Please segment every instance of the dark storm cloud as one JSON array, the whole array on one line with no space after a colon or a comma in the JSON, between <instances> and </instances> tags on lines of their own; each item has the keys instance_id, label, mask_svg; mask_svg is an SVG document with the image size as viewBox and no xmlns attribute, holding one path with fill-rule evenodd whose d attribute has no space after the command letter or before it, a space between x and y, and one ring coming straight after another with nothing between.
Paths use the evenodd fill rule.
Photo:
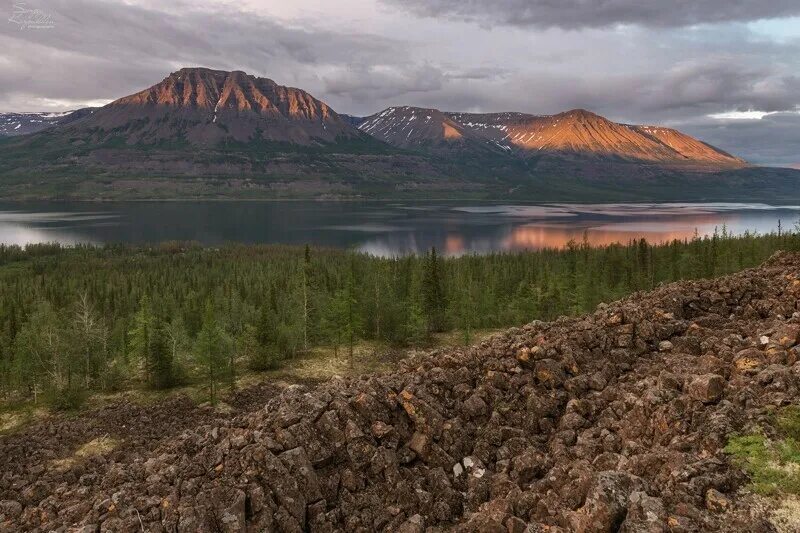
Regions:
<instances>
[{"instance_id":1,"label":"dark storm cloud","mask_svg":"<svg viewBox=\"0 0 800 533\"><path fill-rule=\"evenodd\" d=\"M737 22L796 15L800 14L800 2L793 0L701 0L522 0L383 0L384 3L391 4L421 15L435 17L447 17L476 22L483 25L501 24L542 28L555 27L568 29L599 28L624 24L634 24L655 27L678 27L708 23Z\"/></svg>"},{"instance_id":2,"label":"dark storm cloud","mask_svg":"<svg viewBox=\"0 0 800 533\"><path fill-rule=\"evenodd\" d=\"M694 113L712 113L719 109L734 110L755 109L768 112L793 109L800 104L800 78L793 72L784 71L782 64L769 65L762 61L750 63L743 57L730 56L701 58L681 63L655 78L655 84L642 80L641 86L645 87L639 100L643 111L689 114Z\"/></svg>"},{"instance_id":3,"label":"dark storm cloud","mask_svg":"<svg viewBox=\"0 0 800 533\"><path fill-rule=\"evenodd\" d=\"M770 165L789 166L800 164L800 113L777 113L758 119L718 120L708 119L682 125L683 130L711 144L736 154L753 163Z\"/></svg>"},{"instance_id":4,"label":"dark storm cloud","mask_svg":"<svg viewBox=\"0 0 800 533\"><path fill-rule=\"evenodd\" d=\"M475 111L506 111L511 110L547 114L580 107L587 108L616 120L628 122L671 122L727 111L756 109L768 112L790 110L800 106L800 77L785 73L780 65L748 66L744 60L728 56L688 60L650 72L594 74L590 72L506 75L492 77L488 79L468 80L451 75L442 76L435 90L416 95L414 102L424 102L426 106L458 109L453 102L463 102Z\"/></svg>"},{"instance_id":5,"label":"dark storm cloud","mask_svg":"<svg viewBox=\"0 0 800 533\"><path fill-rule=\"evenodd\" d=\"M0 103L35 99L84 100L116 98L156 83L171 71L184 66L205 66L224 69L237 69L274 78L281 83L292 85L317 77L317 70L344 65L349 62L369 63L376 56L403 49L401 44L382 37L367 35L350 35L327 30L289 27L270 19L232 9L202 9L187 3L172 3L163 10L97 0L52 0L41 6L53 17L53 29L23 30L12 24L0 24L0 80Z\"/></svg>"}]
</instances>

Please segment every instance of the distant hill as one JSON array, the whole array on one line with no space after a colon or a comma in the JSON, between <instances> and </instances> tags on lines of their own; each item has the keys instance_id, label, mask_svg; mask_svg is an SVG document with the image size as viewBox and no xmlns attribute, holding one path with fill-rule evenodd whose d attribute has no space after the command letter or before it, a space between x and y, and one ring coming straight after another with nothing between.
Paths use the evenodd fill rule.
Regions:
<instances>
[{"instance_id":1,"label":"distant hill","mask_svg":"<svg viewBox=\"0 0 800 533\"><path fill-rule=\"evenodd\" d=\"M677 131L664 127L619 124L582 109L546 116L517 113L458 113L411 107L393 107L365 118L341 114L307 92L238 71L229 72L204 68L185 68L173 73L151 87L98 108L61 115L5 115L4 130L28 135L0 136L0 198L75 198L108 199L202 197L272 198L277 197L375 198L420 197L538 200L565 200L766 199L800 197L798 170L754 168L741 159Z\"/></svg>"},{"instance_id":2,"label":"distant hill","mask_svg":"<svg viewBox=\"0 0 800 533\"><path fill-rule=\"evenodd\" d=\"M52 112L0 113L0 137L24 135L37 132L61 124L65 124L91 114L96 108L84 108L75 111L57 112Z\"/></svg>"}]
</instances>

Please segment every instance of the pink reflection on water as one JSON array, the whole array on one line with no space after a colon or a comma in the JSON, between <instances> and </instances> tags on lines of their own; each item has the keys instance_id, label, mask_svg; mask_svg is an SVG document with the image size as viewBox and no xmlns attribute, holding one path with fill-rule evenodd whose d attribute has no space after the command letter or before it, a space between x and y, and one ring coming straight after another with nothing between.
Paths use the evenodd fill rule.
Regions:
<instances>
[{"instance_id":1,"label":"pink reflection on water","mask_svg":"<svg viewBox=\"0 0 800 533\"><path fill-rule=\"evenodd\" d=\"M580 244L585 239L591 246L605 246L613 244L625 244L633 240L644 238L652 244L691 239L696 235L703 236L713 234L715 230L721 232L724 226L735 226L738 217L734 215L722 216L709 214L693 216L688 221L684 218L655 221L605 223L595 226L571 227L542 224L523 225L512 228L508 236L503 239L502 248L506 250L516 250L550 248L562 248L572 241Z\"/></svg>"}]
</instances>

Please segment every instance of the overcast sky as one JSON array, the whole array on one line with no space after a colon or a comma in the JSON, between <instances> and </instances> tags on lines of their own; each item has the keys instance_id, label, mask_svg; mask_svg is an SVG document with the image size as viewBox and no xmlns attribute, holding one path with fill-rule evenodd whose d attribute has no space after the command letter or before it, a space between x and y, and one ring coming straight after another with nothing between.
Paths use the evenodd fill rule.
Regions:
<instances>
[{"instance_id":1,"label":"overcast sky","mask_svg":"<svg viewBox=\"0 0 800 533\"><path fill-rule=\"evenodd\" d=\"M756 163L781 165L800 164L800 0L315 0L159 1L145 0L29 0L0 0L6 11L0 22L0 111L60 110L101 104L152 85L184 65L244 71L305 89L343 113L370 114L391 105L416 105L463 111L518 111L547 114L582 106L619 122L654 123L674 126Z\"/></svg>"}]
</instances>

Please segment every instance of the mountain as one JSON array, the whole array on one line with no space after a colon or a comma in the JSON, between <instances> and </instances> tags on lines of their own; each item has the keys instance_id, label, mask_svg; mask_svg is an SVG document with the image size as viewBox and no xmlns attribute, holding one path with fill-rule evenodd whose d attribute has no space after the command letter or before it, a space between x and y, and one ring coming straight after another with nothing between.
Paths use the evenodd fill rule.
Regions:
<instances>
[{"instance_id":1,"label":"mountain","mask_svg":"<svg viewBox=\"0 0 800 533\"><path fill-rule=\"evenodd\" d=\"M365 118L341 114L307 92L238 71L186 68L174 72L155 85L95 109L78 111L62 117L29 118L28 123L45 128L26 135L0 136L0 198L70 198L87 199L180 198L274 198L278 197L371 198L427 197L553 201L586 200L749 200L800 199L799 171L783 169L761 169L680 132L665 127L619 124L583 109L545 116L520 113L459 113L413 107L393 107ZM19 118L10 120L6 129L24 130Z\"/></svg>"},{"instance_id":2,"label":"mountain","mask_svg":"<svg viewBox=\"0 0 800 533\"><path fill-rule=\"evenodd\" d=\"M84 108L75 111L55 112L0 113L0 137L24 135L37 132L61 124L65 124L84 117L92 113L95 108Z\"/></svg>"},{"instance_id":3,"label":"mountain","mask_svg":"<svg viewBox=\"0 0 800 533\"><path fill-rule=\"evenodd\" d=\"M447 143L462 143L469 138L469 134L462 125L455 122L439 110L404 106L402 107L391 107L379 113L362 119L358 126L360 130L390 144L405 148L409 148Z\"/></svg>"},{"instance_id":4,"label":"mountain","mask_svg":"<svg viewBox=\"0 0 800 533\"><path fill-rule=\"evenodd\" d=\"M576 157L592 159L615 159L634 162L672 165L676 164L728 168L735 168L747 166L745 161L675 130L658 126L646 126L619 124L586 110L578 109L554 115L540 116L518 113L445 113L437 110L403 107L392 107L364 119L359 125L359 129L385 142L401 148L461 148L467 143L479 143L507 151L511 155L522 157L546 155L552 157Z\"/></svg>"},{"instance_id":5,"label":"mountain","mask_svg":"<svg viewBox=\"0 0 800 533\"><path fill-rule=\"evenodd\" d=\"M147 89L119 99L99 109L87 119L73 125L72 132L91 132L95 141L105 141L111 138L123 136L126 144L150 144L183 140L194 146L207 146L227 142L249 142L257 141L282 142L306 146L334 143L342 139L363 137L351 125L328 106L301 89L281 86L269 79L252 76L239 71L229 72L200 68L185 68L171 74L159 83Z\"/></svg>"}]
</instances>

